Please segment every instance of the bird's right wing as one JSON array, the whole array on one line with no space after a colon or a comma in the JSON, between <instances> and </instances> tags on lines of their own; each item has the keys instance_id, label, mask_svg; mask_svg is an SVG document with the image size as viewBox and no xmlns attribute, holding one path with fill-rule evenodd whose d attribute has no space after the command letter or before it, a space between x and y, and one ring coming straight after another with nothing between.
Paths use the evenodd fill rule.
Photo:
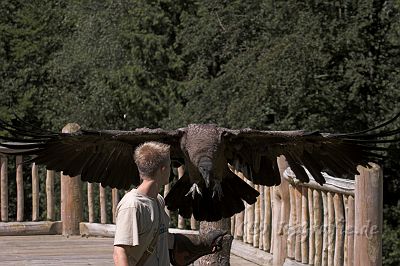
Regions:
<instances>
[{"instance_id":1,"label":"bird's right wing","mask_svg":"<svg viewBox=\"0 0 400 266\"><path fill-rule=\"evenodd\" d=\"M310 172L318 183L323 184L325 180L320 171L327 171L338 177L347 178L354 178L354 174L358 174L357 165L368 167L369 162L378 162L386 156L382 153L389 149L387 146L380 146L385 143L400 143L400 128L392 130L382 130L383 127L391 123L400 116L400 113L392 119L374 128L359 132L339 134L321 133L317 131L313 132L297 131L265 131L248 129L234 130L225 129L223 136L226 148L226 157L231 161L239 161L239 170L246 169L254 183L265 185L277 185L281 182L276 158L283 154L299 180L307 183L309 179L304 167Z\"/></svg>"},{"instance_id":2,"label":"bird's right wing","mask_svg":"<svg viewBox=\"0 0 400 266\"><path fill-rule=\"evenodd\" d=\"M171 131L159 129L140 128L133 131L101 130L79 130L74 133L57 133L39 129L25 124L21 126L15 126L0 120L0 128L10 133L13 137L0 137L0 153L15 155L33 155L29 161L44 165L50 170L63 171L64 174L72 176L81 175L82 181L96 182L101 183L103 187L108 186L115 188L123 188L127 189L132 185L138 185L140 181L137 168L133 158L135 148L140 144L147 141L157 141L171 145L171 158L181 160L183 155L180 149L180 138L185 129Z\"/></svg>"}]
</instances>

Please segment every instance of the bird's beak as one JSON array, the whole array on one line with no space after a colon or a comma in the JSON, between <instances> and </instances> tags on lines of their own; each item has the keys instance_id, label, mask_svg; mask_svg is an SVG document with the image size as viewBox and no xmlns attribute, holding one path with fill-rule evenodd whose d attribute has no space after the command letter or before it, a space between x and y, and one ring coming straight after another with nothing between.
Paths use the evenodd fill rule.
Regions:
<instances>
[{"instance_id":1,"label":"bird's beak","mask_svg":"<svg viewBox=\"0 0 400 266\"><path fill-rule=\"evenodd\" d=\"M211 159L207 157L203 157L202 159L201 157L198 167L199 171L201 174L205 182L207 189L210 185L210 177L212 169L212 163Z\"/></svg>"}]
</instances>

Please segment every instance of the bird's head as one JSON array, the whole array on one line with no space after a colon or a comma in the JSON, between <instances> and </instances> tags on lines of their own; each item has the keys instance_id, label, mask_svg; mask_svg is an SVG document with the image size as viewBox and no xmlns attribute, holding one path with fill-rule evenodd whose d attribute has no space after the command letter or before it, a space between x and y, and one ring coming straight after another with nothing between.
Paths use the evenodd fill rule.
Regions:
<instances>
[{"instance_id":1,"label":"bird's head","mask_svg":"<svg viewBox=\"0 0 400 266\"><path fill-rule=\"evenodd\" d=\"M219 168L224 170L223 166L226 166L226 160L224 160L223 152L223 148L221 144L221 133L215 125L209 124L192 124L188 126L185 137L181 143L182 149L187 156L187 158L198 171L201 177L205 182L207 188L212 184L214 179L222 175L217 170Z\"/></svg>"},{"instance_id":2,"label":"bird's head","mask_svg":"<svg viewBox=\"0 0 400 266\"><path fill-rule=\"evenodd\" d=\"M198 168L199 171L205 182L207 188L209 187L210 183L210 176L212 173L212 166L213 166L211 158L207 157L201 157L199 161Z\"/></svg>"}]
</instances>

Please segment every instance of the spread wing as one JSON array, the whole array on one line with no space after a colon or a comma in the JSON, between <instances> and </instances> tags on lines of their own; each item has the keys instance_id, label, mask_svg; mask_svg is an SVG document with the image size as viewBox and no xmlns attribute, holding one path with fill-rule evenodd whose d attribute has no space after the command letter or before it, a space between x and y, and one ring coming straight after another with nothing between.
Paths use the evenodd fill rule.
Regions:
<instances>
[{"instance_id":1,"label":"spread wing","mask_svg":"<svg viewBox=\"0 0 400 266\"><path fill-rule=\"evenodd\" d=\"M184 129L170 131L159 129L154 129L142 128L131 131L102 130L98 131L81 129L74 133L59 133L51 132L36 128L26 124L20 126L16 126L0 121L0 128L9 132L14 137L0 137L0 153L6 154L25 155L33 155L29 161L44 165L50 170L63 171L64 174L72 176L81 175L82 181L96 182L101 183L103 187L108 186L115 188L123 188L127 189L132 185L138 186L140 180L138 171L133 159L133 154L136 146L146 141L158 141L171 145L171 159L180 161L183 157L180 147L180 138L184 131Z\"/></svg>"},{"instance_id":2,"label":"spread wing","mask_svg":"<svg viewBox=\"0 0 400 266\"><path fill-rule=\"evenodd\" d=\"M280 184L280 176L276 158L281 155L285 156L288 163L298 179L303 182L308 182L309 179L304 167L308 170L317 182L321 184L326 182L320 171L327 172L342 178L354 178L354 174L358 174L357 165L368 167L368 162L378 162L385 158L384 152L389 149L386 143L400 143L400 128L388 131L381 131L383 127L397 119L400 115L399 113L396 117L374 128L359 132L344 134L334 134L314 132L294 131L264 131L248 129L236 130L224 129L223 136L226 148L225 152L229 162L237 162L236 167L243 172L256 184L272 186Z\"/></svg>"}]
</instances>

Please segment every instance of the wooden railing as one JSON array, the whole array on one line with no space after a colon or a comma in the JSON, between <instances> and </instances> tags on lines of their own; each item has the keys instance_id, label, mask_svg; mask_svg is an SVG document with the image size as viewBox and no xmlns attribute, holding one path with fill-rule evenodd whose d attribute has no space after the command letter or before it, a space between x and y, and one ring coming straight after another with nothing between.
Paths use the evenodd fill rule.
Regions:
<instances>
[{"instance_id":1,"label":"wooden railing","mask_svg":"<svg viewBox=\"0 0 400 266\"><path fill-rule=\"evenodd\" d=\"M0 192L0 235L27 234L27 229L33 224L28 222L38 222L35 226L37 230L39 222L44 222L43 233L79 234L79 225L81 222L85 223L100 224L115 223L115 213L116 207L120 199L127 191L107 188L102 187L99 183L89 183L83 182L77 177L70 177L58 172L50 171L40 167L41 173L45 173L45 177L40 178L45 183L43 192L39 189L40 183L39 178L39 167L33 163L30 165L22 164L23 160L28 159L21 156L0 156L1 173ZM175 215L174 224L178 229L186 229L197 230L200 224L192 218L188 220L180 216ZM16 189L15 198L9 198L9 194L14 194L10 185L9 169L16 169L15 173ZM28 185L23 176L24 171L30 173L28 180L31 180L31 191L26 191L24 187ZM46 208L39 212L39 201L45 202ZM48 231L51 224L54 228L54 224L57 224L57 231ZM169 184L164 187L164 196L168 193L170 186ZM25 194L30 194L32 205L28 206L29 203ZM15 210L9 213L10 201L12 206L16 206ZM183 169L178 169L178 172L183 176ZM28 214L24 209L30 209L33 211ZM58 223L63 222L63 227ZM167 209L168 214L172 215ZM98 194L98 198L94 197ZM20 222L19 226L16 222Z\"/></svg>"},{"instance_id":2,"label":"wooden railing","mask_svg":"<svg viewBox=\"0 0 400 266\"><path fill-rule=\"evenodd\" d=\"M233 253L261 265L381 265L382 201L382 170L375 164L370 169L358 168L360 174L353 180L343 180L325 175L327 182L324 186L320 186L310 176L310 184L298 183L283 157L278 159L282 180L281 186L269 187L254 185L240 172L235 173L260 192L257 202L252 205L246 204L245 210L231 218L231 233L235 239L231 249ZM24 160L21 156L11 157L1 156L0 207L0 235L53 234L69 234L113 236L115 228L114 212L118 202L125 192L102 187L98 184L83 183L77 176L73 178L42 169L33 164L29 167L20 163ZM194 219L186 220L181 217L172 217L178 228L197 230L199 225ZM9 168L16 169L16 200L9 198ZM23 171L30 172L32 190L24 193ZM9 203L12 199L16 202L15 217L9 217ZM31 217L24 217L24 208L32 209ZM40 212L39 201L45 201L46 208ZM32 206L27 206L27 194L31 194ZM164 189L164 195L170 190L168 184ZM93 196L98 187L98 200ZM46 183L41 185L39 179Z\"/></svg>"}]
</instances>

